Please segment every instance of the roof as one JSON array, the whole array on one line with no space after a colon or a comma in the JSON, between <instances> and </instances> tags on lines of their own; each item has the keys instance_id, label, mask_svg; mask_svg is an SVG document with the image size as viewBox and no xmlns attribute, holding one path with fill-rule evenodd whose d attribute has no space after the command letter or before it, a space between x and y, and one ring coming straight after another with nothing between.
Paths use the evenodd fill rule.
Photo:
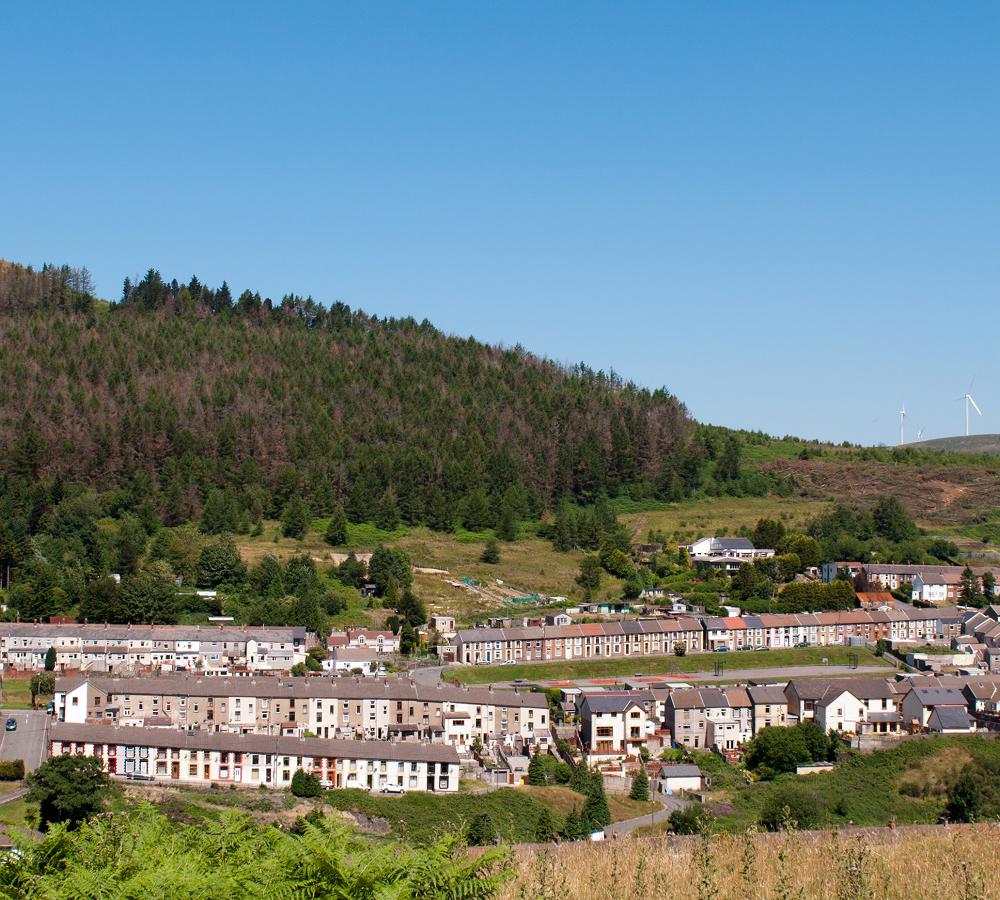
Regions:
<instances>
[{"instance_id":1,"label":"roof","mask_svg":"<svg viewBox=\"0 0 1000 900\"><path fill-rule=\"evenodd\" d=\"M172 675L168 676L133 678L117 678L104 676L57 678L56 693L70 691L88 680L92 687L109 695L122 696L148 695L153 696L250 697L300 699L342 699L464 703L543 709L549 707L544 694L534 692L462 687L441 682L432 686L415 683L405 678L359 679L348 678L264 676L259 678L219 676Z\"/></svg>"},{"instance_id":2,"label":"roof","mask_svg":"<svg viewBox=\"0 0 1000 900\"><path fill-rule=\"evenodd\" d=\"M958 689L951 687L922 687L914 686L911 692L924 707L948 706L960 706L965 707L966 702L964 696Z\"/></svg>"},{"instance_id":3,"label":"roof","mask_svg":"<svg viewBox=\"0 0 1000 900\"><path fill-rule=\"evenodd\" d=\"M702 773L698 766L687 764L674 764L670 765L662 765L660 769L660 776L664 778L677 777L701 777Z\"/></svg>"},{"instance_id":4,"label":"roof","mask_svg":"<svg viewBox=\"0 0 1000 900\"><path fill-rule=\"evenodd\" d=\"M304 639L308 633L304 627L195 625L130 625L17 623L0 623L0 636L25 637L37 636L51 638L78 637L82 640L108 642L117 642L133 640L214 641L242 642L248 639L271 641L290 641L294 639Z\"/></svg>"},{"instance_id":5,"label":"roof","mask_svg":"<svg viewBox=\"0 0 1000 900\"><path fill-rule=\"evenodd\" d=\"M846 691L860 700L871 699L889 699L893 695L885 678L844 678L840 679L791 679L787 686L803 699L820 701L832 699Z\"/></svg>"},{"instance_id":6,"label":"roof","mask_svg":"<svg viewBox=\"0 0 1000 900\"><path fill-rule=\"evenodd\" d=\"M332 652L332 659L339 661L373 661L379 658L375 650L365 647L336 647Z\"/></svg>"},{"instance_id":7,"label":"roof","mask_svg":"<svg viewBox=\"0 0 1000 900\"><path fill-rule=\"evenodd\" d=\"M712 538L713 547L728 551L749 550L755 549L753 543L748 539L744 537L730 537L716 537Z\"/></svg>"},{"instance_id":8,"label":"roof","mask_svg":"<svg viewBox=\"0 0 1000 900\"><path fill-rule=\"evenodd\" d=\"M642 707L642 702L636 696L629 694L584 694L580 703L581 713L588 711L592 713L622 713L632 706Z\"/></svg>"},{"instance_id":9,"label":"roof","mask_svg":"<svg viewBox=\"0 0 1000 900\"><path fill-rule=\"evenodd\" d=\"M941 729L968 729L972 727L972 721L965 707L941 706L934 709L928 721L928 727L937 727Z\"/></svg>"},{"instance_id":10,"label":"roof","mask_svg":"<svg viewBox=\"0 0 1000 900\"><path fill-rule=\"evenodd\" d=\"M194 731L84 724L53 723L50 729L50 740L198 750L210 750L352 759L458 762L458 753L451 745L411 742L365 741Z\"/></svg>"},{"instance_id":11,"label":"roof","mask_svg":"<svg viewBox=\"0 0 1000 900\"><path fill-rule=\"evenodd\" d=\"M778 686L750 686L746 690L754 704L769 704L782 705L788 703L783 688Z\"/></svg>"},{"instance_id":12,"label":"roof","mask_svg":"<svg viewBox=\"0 0 1000 900\"><path fill-rule=\"evenodd\" d=\"M675 709L726 708L730 707L729 700L721 690L712 688L673 691L668 699L668 703Z\"/></svg>"}]
</instances>

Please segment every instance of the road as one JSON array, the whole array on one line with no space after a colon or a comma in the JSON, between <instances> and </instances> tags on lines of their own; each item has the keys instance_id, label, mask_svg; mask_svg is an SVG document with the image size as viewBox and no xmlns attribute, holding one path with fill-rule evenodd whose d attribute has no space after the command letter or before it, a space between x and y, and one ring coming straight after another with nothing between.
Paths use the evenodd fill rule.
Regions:
<instances>
[{"instance_id":1,"label":"road","mask_svg":"<svg viewBox=\"0 0 1000 900\"><path fill-rule=\"evenodd\" d=\"M28 772L32 771L40 765L47 755L49 717L44 710L0 710L0 722L5 723L8 718L14 718L17 722L17 731L0 731L0 759L5 760L23 759Z\"/></svg>"},{"instance_id":2,"label":"road","mask_svg":"<svg viewBox=\"0 0 1000 900\"><path fill-rule=\"evenodd\" d=\"M686 808L691 802L677 797L657 795L656 801L662 803L663 809L638 817L613 823L604 829L605 835L609 837L616 835L622 835L630 833L640 827L660 823L668 820L672 812Z\"/></svg>"}]
</instances>

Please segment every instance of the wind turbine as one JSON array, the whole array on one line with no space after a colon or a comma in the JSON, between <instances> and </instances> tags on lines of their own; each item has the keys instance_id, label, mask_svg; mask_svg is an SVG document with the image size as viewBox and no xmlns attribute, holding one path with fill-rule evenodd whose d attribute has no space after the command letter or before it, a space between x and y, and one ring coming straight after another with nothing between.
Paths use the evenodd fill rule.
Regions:
<instances>
[{"instance_id":1,"label":"wind turbine","mask_svg":"<svg viewBox=\"0 0 1000 900\"><path fill-rule=\"evenodd\" d=\"M900 436L899 443L901 446L905 444L904 435L904 424L907 414L905 408L905 401L901 407L900 414Z\"/></svg>"},{"instance_id":2,"label":"wind turbine","mask_svg":"<svg viewBox=\"0 0 1000 900\"><path fill-rule=\"evenodd\" d=\"M918 442L922 441L923 429L924 428L920 428L917 432L917 440Z\"/></svg>"},{"instance_id":3,"label":"wind turbine","mask_svg":"<svg viewBox=\"0 0 1000 900\"><path fill-rule=\"evenodd\" d=\"M960 400L964 400L965 404L965 435L970 436L970 404L981 417L983 413L968 390Z\"/></svg>"}]
</instances>

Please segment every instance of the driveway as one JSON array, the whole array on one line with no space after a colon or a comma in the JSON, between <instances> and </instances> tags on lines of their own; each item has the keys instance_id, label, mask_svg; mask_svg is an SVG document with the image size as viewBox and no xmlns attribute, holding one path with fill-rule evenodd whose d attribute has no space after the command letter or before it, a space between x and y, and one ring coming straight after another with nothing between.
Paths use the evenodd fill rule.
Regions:
<instances>
[{"instance_id":1,"label":"driveway","mask_svg":"<svg viewBox=\"0 0 1000 900\"><path fill-rule=\"evenodd\" d=\"M17 723L17 731L0 731L0 759L5 760L23 759L28 772L32 771L40 765L47 755L49 717L44 710L5 710L0 713L0 718L5 723L8 718L14 718Z\"/></svg>"}]
</instances>

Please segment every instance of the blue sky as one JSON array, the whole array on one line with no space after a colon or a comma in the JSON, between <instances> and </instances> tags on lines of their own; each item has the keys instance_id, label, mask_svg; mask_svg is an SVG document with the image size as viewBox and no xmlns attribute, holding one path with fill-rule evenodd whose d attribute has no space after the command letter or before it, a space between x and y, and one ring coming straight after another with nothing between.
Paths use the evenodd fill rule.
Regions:
<instances>
[{"instance_id":1,"label":"blue sky","mask_svg":"<svg viewBox=\"0 0 1000 900\"><path fill-rule=\"evenodd\" d=\"M803 3L201 4L175 3L153 9L146 4L8 4L0 13L0 258L89 266L103 295L118 297L122 278L155 266L166 276L253 288L277 298L288 290L385 314L425 316L446 331L526 347L557 359L615 371L644 385L669 387L701 421L828 439L894 443L901 400L927 437L958 433L964 425L960 396L970 384L985 414L973 430L1000 432L1000 395L994 349L1000 318L1000 6L994 3Z\"/></svg>"}]
</instances>

